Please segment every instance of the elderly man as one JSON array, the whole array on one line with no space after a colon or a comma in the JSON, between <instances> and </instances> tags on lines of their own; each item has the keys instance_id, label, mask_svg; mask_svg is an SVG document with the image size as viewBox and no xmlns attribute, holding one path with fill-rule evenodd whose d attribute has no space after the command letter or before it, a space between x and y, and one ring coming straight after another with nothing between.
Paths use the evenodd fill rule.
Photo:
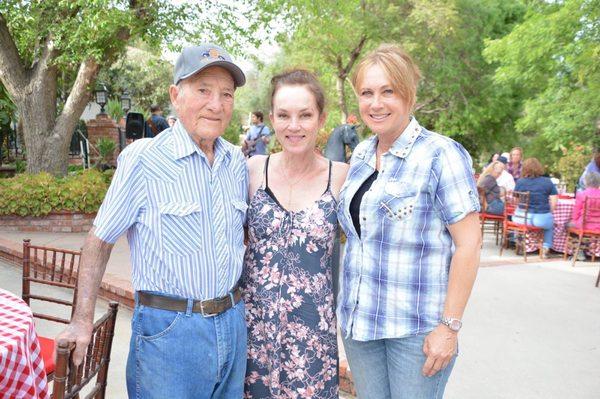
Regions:
<instances>
[{"instance_id":1,"label":"elderly man","mask_svg":"<svg viewBox=\"0 0 600 399\"><path fill-rule=\"evenodd\" d=\"M175 64L174 83L169 89L171 101L179 117L178 123L155 138L139 140L126 148L120 156L116 173L84 246L78 284L77 307L70 325L57 339L66 338L76 343L74 362L80 363L90 338L95 303L99 286L113 245L119 236L127 232L131 253L133 286L136 292L130 348L127 366L127 385L129 398L242 398L246 361L246 331L243 305L237 283L241 273L244 249L243 228L247 206L247 170L242 152L221 138L232 117L235 89L245 84L245 75L222 48L209 44L184 49Z\"/></svg>"}]
</instances>

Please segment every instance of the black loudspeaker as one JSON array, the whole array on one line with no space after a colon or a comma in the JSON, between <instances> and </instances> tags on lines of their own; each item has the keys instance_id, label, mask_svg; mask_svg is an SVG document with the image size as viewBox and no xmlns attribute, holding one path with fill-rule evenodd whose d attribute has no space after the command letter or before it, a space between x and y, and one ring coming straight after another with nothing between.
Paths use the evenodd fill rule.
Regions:
<instances>
[{"instance_id":1,"label":"black loudspeaker","mask_svg":"<svg viewBox=\"0 0 600 399\"><path fill-rule=\"evenodd\" d=\"M140 139L144 137L144 127L145 129L144 117L142 113L128 112L126 119L126 124L125 135L127 139L134 139L132 140Z\"/></svg>"}]
</instances>

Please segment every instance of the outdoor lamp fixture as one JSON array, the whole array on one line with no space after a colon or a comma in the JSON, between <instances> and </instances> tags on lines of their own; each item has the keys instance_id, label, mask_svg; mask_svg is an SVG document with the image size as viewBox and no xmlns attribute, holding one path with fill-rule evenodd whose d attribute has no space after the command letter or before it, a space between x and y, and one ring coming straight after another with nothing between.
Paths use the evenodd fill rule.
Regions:
<instances>
[{"instance_id":1,"label":"outdoor lamp fixture","mask_svg":"<svg viewBox=\"0 0 600 399\"><path fill-rule=\"evenodd\" d=\"M108 92L105 85L103 84L99 84L96 89L94 95L95 93L95 100L97 104L101 106L101 114L104 114L105 112L104 106L107 104L108 100Z\"/></svg>"},{"instance_id":2,"label":"outdoor lamp fixture","mask_svg":"<svg viewBox=\"0 0 600 399\"><path fill-rule=\"evenodd\" d=\"M127 90L125 90L121 96L120 98L122 110L127 114L128 112L131 108L131 98Z\"/></svg>"}]
</instances>

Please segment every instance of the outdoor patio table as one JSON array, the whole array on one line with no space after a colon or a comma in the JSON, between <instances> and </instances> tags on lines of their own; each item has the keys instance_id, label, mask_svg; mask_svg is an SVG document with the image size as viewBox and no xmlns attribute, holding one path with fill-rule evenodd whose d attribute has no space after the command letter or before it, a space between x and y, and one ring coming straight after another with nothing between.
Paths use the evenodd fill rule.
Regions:
<instances>
[{"instance_id":1,"label":"outdoor patio table","mask_svg":"<svg viewBox=\"0 0 600 399\"><path fill-rule=\"evenodd\" d=\"M34 327L32 311L22 299L5 290L0 289L0 393L2 398L34 398L49 399L48 386L43 362L40 351L40 347Z\"/></svg>"},{"instance_id":2,"label":"outdoor patio table","mask_svg":"<svg viewBox=\"0 0 600 399\"><path fill-rule=\"evenodd\" d=\"M564 253L566 248L567 234L567 225L571 220L572 212L576 201L571 197L565 197L559 196L553 215L554 221L554 233L552 247L553 250ZM528 236L526 240L526 248L528 252L537 251L539 248L537 238ZM595 250L596 256L600 256L600 246ZM568 254L572 254L570 250Z\"/></svg>"}]
</instances>

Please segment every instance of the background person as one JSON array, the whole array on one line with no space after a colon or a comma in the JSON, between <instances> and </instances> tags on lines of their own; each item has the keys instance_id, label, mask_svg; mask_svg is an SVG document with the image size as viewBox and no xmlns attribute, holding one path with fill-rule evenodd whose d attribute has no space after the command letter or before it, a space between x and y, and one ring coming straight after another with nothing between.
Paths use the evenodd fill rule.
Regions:
<instances>
[{"instance_id":1,"label":"background person","mask_svg":"<svg viewBox=\"0 0 600 399\"><path fill-rule=\"evenodd\" d=\"M600 149L595 147L593 154L592 160L588 163L584 171L578 180L577 191L581 191L586 189L585 180L585 175L590 172L592 172L600 174Z\"/></svg>"},{"instance_id":2,"label":"background person","mask_svg":"<svg viewBox=\"0 0 600 399\"><path fill-rule=\"evenodd\" d=\"M515 181L516 182L522 175L522 168L523 166L521 161L523 156L523 151L521 147L514 147L510 152L510 156L508 165L507 169L508 173L512 175Z\"/></svg>"},{"instance_id":3,"label":"background person","mask_svg":"<svg viewBox=\"0 0 600 399\"><path fill-rule=\"evenodd\" d=\"M251 119L251 125L246 136L243 148L244 153L249 157L256 155L267 155L267 147L269 143L271 134L270 130L264 123L264 117L262 111L253 111Z\"/></svg>"},{"instance_id":4,"label":"background person","mask_svg":"<svg viewBox=\"0 0 600 399\"><path fill-rule=\"evenodd\" d=\"M173 115L169 115L167 118L167 122L169 126L169 127L173 127L175 124L177 120L177 118Z\"/></svg>"},{"instance_id":5,"label":"background person","mask_svg":"<svg viewBox=\"0 0 600 399\"><path fill-rule=\"evenodd\" d=\"M78 282L77 305L70 325L57 337L77 344L73 355L76 366L81 362L91 335L96 297L113 245L122 234L127 232L131 255L133 287L135 291L135 305L132 322L132 334L127 365L127 385L129 398L218 398L237 399L242 397L246 360L246 329L240 291L235 288L241 274L244 249L243 224L245 217L248 178L245 160L239 149L221 138L232 117L235 89L245 83L245 76L222 48L212 44L184 48L175 65L173 85L169 88L171 101L181 121L154 139L137 140L120 154L117 170L82 251Z\"/></svg>"},{"instance_id":6,"label":"background person","mask_svg":"<svg viewBox=\"0 0 600 399\"><path fill-rule=\"evenodd\" d=\"M507 158L503 156L498 157L498 161L503 164L502 173L496 179L498 185L505 190L505 193L512 192L515 186L515 181L511 174L506 171L506 166L508 162Z\"/></svg>"},{"instance_id":7,"label":"background person","mask_svg":"<svg viewBox=\"0 0 600 399\"><path fill-rule=\"evenodd\" d=\"M375 135L359 144L352 155L348 177L340 196L338 217L347 237L346 250L338 300L338 313L345 348L359 398L441 398L455 359L461 320L477 272L481 242L478 212L480 207L469 154L462 146L449 138L426 130L412 115L420 72L408 54L395 45L382 45L358 64L352 79L362 120Z\"/></svg>"},{"instance_id":8,"label":"background person","mask_svg":"<svg viewBox=\"0 0 600 399\"><path fill-rule=\"evenodd\" d=\"M161 132L170 127L166 120L162 115L162 108L158 105L155 104L150 106L151 115L146 121L146 133L145 137L150 138L157 136Z\"/></svg>"},{"instance_id":9,"label":"background person","mask_svg":"<svg viewBox=\"0 0 600 399\"><path fill-rule=\"evenodd\" d=\"M516 183L514 192L528 192L530 193L527 223L542 228L544 232L543 245L543 257L547 256L553 240L553 230L554 226L552 213L556 206L558 191L550 178L543 176L545 170L537 158L527 158L522 165L522 177ZM517 209L513 217L513 221L520 223L525 223L522 210Z\"/></svg>"},{"instance_id":10,"label":"background person","mask_svg":"<svg viewBox=\"0 0 600 399\"><path fill-rule=\"evenodd\" d=\"M248 325L248 358L245 397L260 398L286 398L299 397L322 398L338 398L337 341L333 284L332 253L337 227L337 198L348 168L346 164L328 160L314 152L318 132L326 121L324 90L313 73L296 68L272 78L270 121L283 151L269 156L256 156L248 160L250 175L248 226L249 243L245 258L245 268L242 281Z\"/></svg>"},{"instance_id":11,"label":"background person","mask_svg":"<svg viewBox=\"0 0 600 399\"><path fill-rule=\"evenodd\" d=\"M586 188L576 194L575 205L573 209L572 216L571 227L582 228L583 220L584 205L586 198L590 197L595 198L600 198L600 174L593 171L588 171L584 176L584 184ZM593 212L589 214L585 228L588 229L600 231L600 214Z\"/></svg>"},{"instance_id":12,"label":"background person","mask_svg":"<svg viewBox=\"0 0 600 399\"><path fill-rule=\"evenodd\" d=\"M503 198L505 193L503 189L498 185L497 180L504 170L504 164L499 161L494 161L483 171L478 180L477 185L485 190L487 205L486 213L501 215L504 213L504 203Z\"/></svg>"}]
</instances>

